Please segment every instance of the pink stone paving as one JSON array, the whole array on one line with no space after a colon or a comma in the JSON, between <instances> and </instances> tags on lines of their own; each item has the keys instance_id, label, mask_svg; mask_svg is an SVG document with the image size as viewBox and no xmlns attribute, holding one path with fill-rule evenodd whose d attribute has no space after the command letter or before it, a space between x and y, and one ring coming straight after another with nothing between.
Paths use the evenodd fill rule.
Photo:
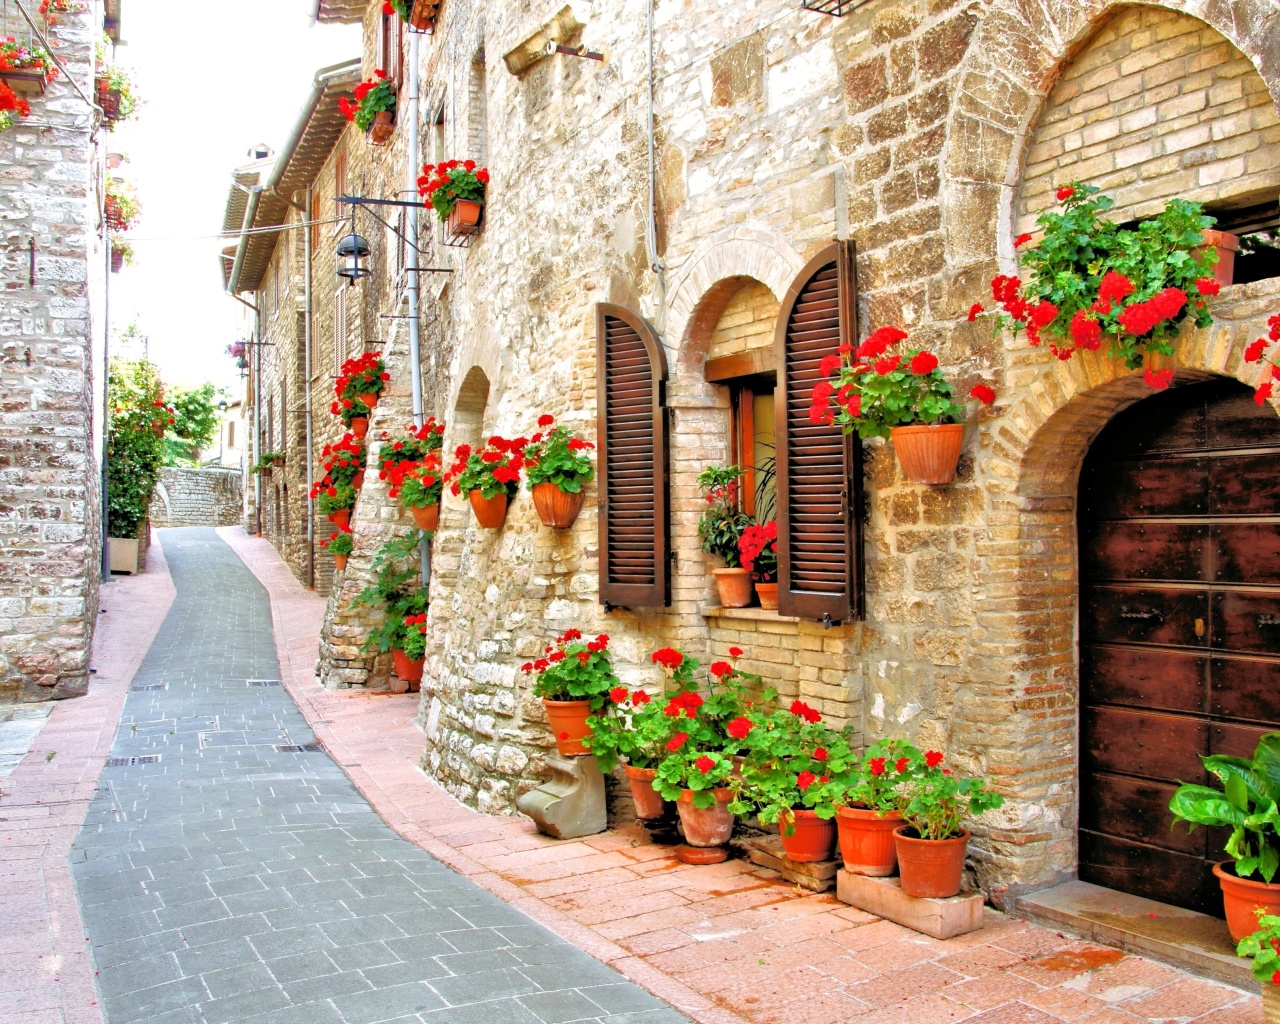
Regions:
<instances>
[{"instance_id":1,"label":"pink stone paving","mask_svg":"<svg viewBox=\"0 0 1280 1024\"><path fill-rule=\"evenodd\" d=\"M159 545L153 545L147 554L147 573L132 577L118 577L100 590L100 615L93 645L92 667L96 669L86 696L56 703L30 751L8 778L0 780L0 959L0 1024L102 1024L93 974L69 869L72 845L89 806L108 755L128 688L175 595Z\"/></svg>"},{"instance_id":2,"label":"pink stone paving","mask_svg":"<svg viewBox=\"0 0 1280 1024\"><path fill-rule=\"evenodd\" d=\"M769 871L741 861L687 868L635 830L619 830L580 840L558 841L539 835L528 820L485 815L460 805L419 769L423 737L415 724L416 699L373 690L324 691L313 674L325 600L301 588L269 543L230 527L218 531L270 591L283 680L325 747L393 829L702 1024L839 1024L930 1024L965 1020L969 1024L1134 1024L1243 1024L1262 1021L1260 998L1156 963L1081 941L987 910L985 928L947 941L934 940L839 903L833 896L804 893Z\"/></svg>"}]
</instances>

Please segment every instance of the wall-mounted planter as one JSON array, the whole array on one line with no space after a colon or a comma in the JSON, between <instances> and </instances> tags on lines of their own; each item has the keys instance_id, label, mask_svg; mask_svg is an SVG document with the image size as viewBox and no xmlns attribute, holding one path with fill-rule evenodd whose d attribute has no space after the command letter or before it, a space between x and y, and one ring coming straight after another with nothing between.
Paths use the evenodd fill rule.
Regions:
<instances>
[{"instance_id":1,"label":"wall-mounted planter","mask_svg":"<svg viewBox=\"0 0 1280 1024\"><path fill-rule=\"evenodd\" d=\"M469 492L468 497L479 526L488 529L501 529L505 522L508 504L508 495L504 491L487 500L479 489L474 489Z\"/></svg>"},{"instance_id":2,"label":"wall-mounted planter","mask_svg":"<svg viewBox=\"0 0 1280 1024\"><path fill-rule=\"evenodd\" d=\"M2 69L0 73L0 80L9 86L14 92L41 95L45 92L47 83L45 71L35 69Z\"/></svg>"},{"instance_id":3,"label":"wall-mounted planter","mask_svg":"<svg viewBox=\"0 0 1280 1024\"><path fill-rule=\"evenodd\" d=\"M1240 248L1240 241L1238 235L1206 228L1203 233L1206 245L1192 250L1196 256L1201 257L1210 247L1217 250L1218 260L1214 267L1214 279L1221 285L1231 285L1234 280L1234 263L1236 254Z\"/></svg>"},{"instance_id":4,"label":"wall-mounted planter","mask_svg":"<svg viewBox=\"0 0 1280 1024\"><path fill-rule=\"evenodd\" d=\"M464 246L470 244L471 239L480 232L483 216L483 204L470 200L458 200L453 211L449 214L445 222L445 243L454 246Z\"/></svg>"},{"instance_id":5,"label":"wall-mounted planter","mask_svg":"<svg viewBox=\"0 0 1280 1024\"><path fill-rule=\"evenodd\" d=\"M112 248L110 255L110 268L112 273L121 273L125 262L125 252L120 249Z\"/></svg>"},{"instance_id":6,"label":"wall-mounted planter","mask_svg":"<svg viewBox=\"0 0 1280 1024\"><path fill-rule=\"evenodd\" d=\"M410 29L420 32L432 32L435 26L441 4L441 0L414 0L407 23Z\"/></svg>"},{"instance_id":7,"label":"wall-mounted planter","mask_svg":"<svg viewBox=\"0 0 1280 1024\"><path fill-rule=\"evenodd\" d=\"M425 507L410 506L411 514L418 529L427 532L434 532L438 529L440 505L438 503Z\"/></svg>"},{"instance_id":8,"label":"wall-mounted planter","mask_svg":"<svg viewBox=\"0 0 1280 1024\"><path fill-rule=\"evenodd\" d=\"M571 528L580 513L585 495L580 491L576 494L565 492L552 482L543 482L534 485L531 490L533 501L542 524L553 528L564 529Z\"/></svg>"},{"instance_id":9,"label":"wall-mounted planter","mask_svg":"<svg viewBox=\"0 0 1280 1024\"><path fill-rule=\"evenodd\" d=\"M369 420L367 416L361 417L353 417L349 423L349 427L353 434L358 438L364 438L367 433Z\"/></svg>"},{"instance_id":10,"label":"wall-mounted planter","mask_svg":"<svg viewBox=\"0 0 1280 1024\"><path fill-rule=\"evenodd\" d=\"M380 111L375 115L375 119L367 134L370 141L376 145L385 144L393 135L395 128L395 111Z\"/></svg>"},{"instance_id":11,"label":"wall-mounted planter","mask_svg":"<svg viewBox=\"0 0 1280 1024\"><path fill-rule=\"evenodd\" d=\"M954 481L963 442L964 424L913 424L890 429L890 434L899 463L905 476L913 482L933 485L948 484Z\"/></svg>"}]
</instances>

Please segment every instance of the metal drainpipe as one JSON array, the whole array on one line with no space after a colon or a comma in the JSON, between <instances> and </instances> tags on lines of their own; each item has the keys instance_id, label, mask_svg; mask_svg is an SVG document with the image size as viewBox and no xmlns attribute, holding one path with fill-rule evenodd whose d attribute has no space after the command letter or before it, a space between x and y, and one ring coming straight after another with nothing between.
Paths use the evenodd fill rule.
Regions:
<instances>
[{"instance_id":1,"label":"metal drainpipe","mask_svg":"<svg viewBox=\"0 0 1280 1024\"><path fill-rule=\"evenodd\" d=\"M98 202L104 252L105 277L103 307L104 356L103 361L103 407L101 473L101 524L102 542L101 563L102 583L111 581L110 568L109 538L108 445L110 414L109 375L110 343L110 289L111 269L110 236L105 217L105 183L106 179L105 146L99 146L102 187L99 191Z\"/></svg>"},{"instance_id":2,"label":"metal drainpipe","mask_svg":"<svg viewBox=\"0 0 1280 1024\"><path fill-rule=\"evenodd\" d=\"M254 310L254 342L255 365L253 381L254 409L254 460L256 464L261 458L261 383L262 361L261 312L259 307L255 303ZM254 473L255 487L255 535L262 537L262 473Z\"/></svg>"},{"instance_id":3,"label":"metal drainpipe","mask_svg":"<svg viewBox=\"0 0 1280 1024\"><path fill-rule=\"evenodd\" d=\"M424 422L420 349L420 295L417 246L419 242L418 207L409 207L407 227L408 235L412 242L406 254L409 264L407 269L410 379L411 383L414 426L421 427ZM420 82L419 51L420 33L410 32L407 158L406 187L410 195L416 194L416 183L419 172L419 98ZM428 542L424 536L419 549L421 574L423 586L429 586L430 572L430 550Z\"/></svg>"},{"instance_id":4,"label":"metal drainpipe","mask_svg":"<svg viewBox=\"0 0 1280 1024\"><path fill-rule=\"evenodd\" d=\"M655 57L654 0L648 0L647 11L648 62L647 129L649 204L649 217L646 234L646 241L652 271L661 277L662 269L657 250L657 224L655 129Z\"/></svg>"},{"instance_id":5,"label":"metal drainpipe","mask_svg":"<svg viewBox=\"0 0 1280 1024\"><path fill-rule=\"evenodd\" d=\"M307 589L315 590L315 503L310 497L314 483L313 412L311 381L312 373L312 260L311 233L312 187L305 190L306 196L305 205L298 204L291 196L284 196L272 189L291 206L302 214L304 245L304 362L305 420L307 523Z\"/></svg>"}]
</instances>

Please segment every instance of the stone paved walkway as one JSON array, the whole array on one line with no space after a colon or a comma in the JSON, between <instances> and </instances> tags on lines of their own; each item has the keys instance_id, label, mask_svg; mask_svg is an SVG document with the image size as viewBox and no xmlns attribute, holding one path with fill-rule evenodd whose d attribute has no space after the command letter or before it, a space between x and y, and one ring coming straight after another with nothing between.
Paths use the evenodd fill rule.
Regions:
<instances>
[{"instance_id":1,"label":"stone paved walkway","mask_svg":"<svg viewBox=\"0 0 1280 1024\"><path fill-rule=\"evenodd\" d=\"M107 1024L371 1024L380 1020L402 1024L550 1024L569 1020L616 1024L676 1024L685 1018L477 884L452 870L389 829L324 750L305 749L316 737L281 685L267 593L212 530L167 530L160 533L178 596L133 681L111 754L124 762L105 769L74 851L72 869ZM10 1021L0 1003L0 1024Z\"/></svg>"},{"instance_id":2,"label":"stone paved walkway","mask_svg":"<svg viewBox=\"0 0 1280 1024\"><path fill-rule=\"evenodd\" d=\"M393 696L385 691L325 691L314 677L315 647L324 608L323 599L300 588L269 543L234 529L219 530L269 590L285 682L322 742L386 821L400 833L703 1024L1057 1024L1187 1024L1260 1024L1262 1013L1259 997L987 910L986 928L942 943L785 884L771 872L738 861L690 869L636 834L621 831L564 843L538 835L527 820L486 816L457 804L417 767L424 741L415 724L416 695Z\"/></svg>"}]
</instances>

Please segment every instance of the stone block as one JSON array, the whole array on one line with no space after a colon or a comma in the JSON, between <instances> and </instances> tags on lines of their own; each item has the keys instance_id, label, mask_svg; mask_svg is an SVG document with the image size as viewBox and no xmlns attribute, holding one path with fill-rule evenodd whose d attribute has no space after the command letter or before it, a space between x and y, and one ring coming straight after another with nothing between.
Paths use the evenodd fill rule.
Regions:
<instances>
[{"instance_id":1,"label":"stone block","mask_svg":"<svg viewBox=\"0 0 1280 1024\"><path fill-rule=\"evenodd\" d=\"M918 898L902 893L899 878L873 878L852 873L841 868L837 874L837 898L842 902L937 939L946 939L982 928L984 913L984 898L981 892L964 892L946 899Z\"/></svg>"},{"instance_id":2,"label":"stone block","mask_svg":"<svg viewBox=\"0 0 1280 1024\"><path fill-rule=\"evenodd\" d=\"M518 810L532 818L540 831L555 838L568 839L592 835L603 831L607 825L604 778L593 756L569 758L550 756L546 759L546 766L552 773L551 779L517 799Z\"/></svg>"},{"instance_id":3,"label":"stone block","mask_svg":"<svg viewBox=\"0 0 1280 1024\"><path fill-rule=\"evenodd\" d=\"M752 863L776 871L786 880L814 892L826 892L836 884L836 875L841 862L834 860L806 863L796 862L786 857L781 838L775 835L757 838L736 840L731 844L745 851Z\"/></svg>"}]
</instances>

